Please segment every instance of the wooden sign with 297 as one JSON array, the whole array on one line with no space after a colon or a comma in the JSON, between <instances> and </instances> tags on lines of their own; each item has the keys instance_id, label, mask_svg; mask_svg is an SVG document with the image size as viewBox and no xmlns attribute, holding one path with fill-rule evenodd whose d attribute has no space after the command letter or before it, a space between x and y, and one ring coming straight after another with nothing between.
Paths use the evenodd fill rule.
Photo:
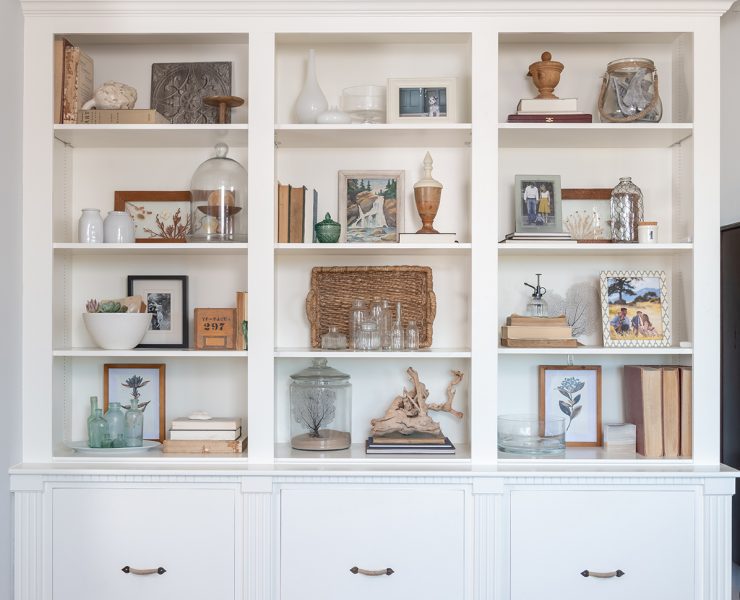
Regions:
<instances>
[{"instance_id":1,"label":"wooden sign with 297","mask_svg":"<svg viewBox=\"0 0 740 600\"><path fill-rule=\"evenodd\" d=\"M195 348L201 350L236 350L236 311L232 308L196 308L194 312L195 330Z\"/></svg>"}]
</instances>

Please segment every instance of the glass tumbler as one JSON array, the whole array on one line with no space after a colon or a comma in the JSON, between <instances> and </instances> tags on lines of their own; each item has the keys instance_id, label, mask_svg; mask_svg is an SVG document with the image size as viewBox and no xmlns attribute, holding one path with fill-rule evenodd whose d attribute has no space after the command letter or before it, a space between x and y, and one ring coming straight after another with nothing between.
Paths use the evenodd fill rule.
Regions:
<instances>
[{"instance_id":1,"label":"glass tumbler","mask_svg":"<svg viewBox=\"0 0 740 600\"><path fill-rule=\"evenodd\" d=\"M359 340L361 329L361 325L367 318L367 314L365 310L366 304L364 300L360 299L355 299L353 302L349 317L349 348L360 350L358 342Z\"/></svg>"},{"instance_id":2,"label":"glass tumbler","mask_svg":"<svg viewBox=\"0 0 740 600\"><path fill-rule=\"evenodd\" d=\"M412 351L419 349L419 331L415 321L413 320L409 320L407 325L406 332L406 349Z\"/></svg>"}]
</instances>

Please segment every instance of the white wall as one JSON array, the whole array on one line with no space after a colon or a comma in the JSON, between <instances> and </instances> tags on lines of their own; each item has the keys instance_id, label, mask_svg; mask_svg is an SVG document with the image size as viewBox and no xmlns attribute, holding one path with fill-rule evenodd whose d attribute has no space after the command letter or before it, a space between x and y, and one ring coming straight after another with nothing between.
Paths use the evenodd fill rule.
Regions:
<instances>
[{"instance_id":1,"label":"white wall","mask_svg":"<svg viewBox=\"0 0 740 600\"><path fill-rule=\"evenodd\" d=\"M723 17L721 24L721 46L722 54L721 77L721 119L722 123L721 152L721 223L725 225L740 221L740 147L738 143L740 139L740 1Z\"/></svg>"},{"instance_id":2,"label":"white wall","mask_svg":"<svg viewBox=\"0 0 740 600\"><path fill-rule=\"evenodd\" d=\"M0 448L0 598L10 598L12 593L12 572L11 551L12 515L7 468L20 460L20 422L21 370L20 348L21 340L20 323L21 289L21 132L22 88L22 56L23 24L19 0L0 0L0 54L3 58L3 88L0 98L0 179L3 188L2 201L3 218L0 239L0 312L4 316L0 339Z\"/></svg>"}]
</instances>

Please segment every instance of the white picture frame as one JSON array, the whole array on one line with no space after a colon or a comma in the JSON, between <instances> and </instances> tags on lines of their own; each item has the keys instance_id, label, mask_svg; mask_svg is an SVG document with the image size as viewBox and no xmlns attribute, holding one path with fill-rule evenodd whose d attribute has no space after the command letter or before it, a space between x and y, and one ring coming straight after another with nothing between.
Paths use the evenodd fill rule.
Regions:
<instances>
[{"instance_id":1,"label":"white picture frame","mask_svg":"<svg viewBox=\"0 0 740 600\"><path fill-rule=\"evenodd\" d=\"M668 293L666 272L657 270L629 270L627 271L601 271L600 276L600 290L602 309L603 343L605 347L669 347L671 343L671 336Z\"/></svg>"},{"instance_id":2,"label":"white picture frame","mask_svg":"<svg viewBox=\"0 0 740 600\"><path fill-rule=\"evenodd\" d=\"M393 78L387 80L387 123L393 123L458 123L457 88L457 78L443 77L441 78Z\"/></svg>"}]
</instances>

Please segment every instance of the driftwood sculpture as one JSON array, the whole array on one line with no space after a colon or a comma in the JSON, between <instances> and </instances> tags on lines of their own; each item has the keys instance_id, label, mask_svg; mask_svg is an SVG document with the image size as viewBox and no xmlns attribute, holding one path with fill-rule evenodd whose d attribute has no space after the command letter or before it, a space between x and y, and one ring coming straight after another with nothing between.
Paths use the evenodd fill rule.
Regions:
<instances>
[{"instance_id":1,"label":"driftwood sculpture","mask_svg":"<svg viewBox=\"0 0 740 600\"><path fill-rule=\"evenodd\" d=\"M440 425L429 416L428 411L448 412L458 418L463 418L463 413L453 409L452 405L456 392L455 388L462 380L464 372L452 370L453 379L447 386L447 401L439 404L426 403L429 393L425 385L419 379L418 373L410 366L406 371L414 387L408 390L404 387L402 395L396 397L392 402L383 417L371 420L371 432L373 436L379 436L393 434L400 434L404 435L419 434L434 436L442 436Z\"/></svg>"}]
</instances>

